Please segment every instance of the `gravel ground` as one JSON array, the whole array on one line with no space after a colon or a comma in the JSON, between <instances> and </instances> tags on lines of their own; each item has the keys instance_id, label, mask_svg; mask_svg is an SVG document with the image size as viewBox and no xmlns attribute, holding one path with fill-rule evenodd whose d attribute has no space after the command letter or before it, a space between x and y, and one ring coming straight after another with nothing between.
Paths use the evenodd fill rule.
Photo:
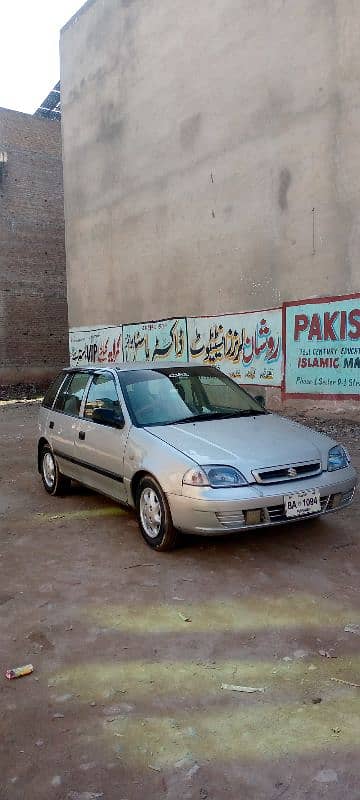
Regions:
<instances>
[{"instance_id":1,"label":"gravel ground","mask_svg":"<svg viewBox=\"0 0 360 800\"><path fill-rule=\"evenodd\" d=\"M358 754L360 730L359 495L351 508L318 521L213 540L186 537L181 548L170 554L154 554L141 539L133 514L78 486L66 498L51 498L45 494L35 468L37 403L0 403L0 800L143 800L319 800L360 800L360 768ZM350 449L355 465L360 466L359 427L355 422L328 418L306 420L309 424L339 439ZM6 668L33 662L34 675L9 683L3 676ZM247 693L221 688L224 683L265 690Z\"/></svg>"}]
</instances>

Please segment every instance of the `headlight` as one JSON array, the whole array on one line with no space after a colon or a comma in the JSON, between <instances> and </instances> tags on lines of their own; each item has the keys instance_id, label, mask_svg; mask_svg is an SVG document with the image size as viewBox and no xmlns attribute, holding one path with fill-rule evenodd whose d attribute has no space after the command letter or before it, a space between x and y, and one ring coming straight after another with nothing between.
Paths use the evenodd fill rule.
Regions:
<instances>
[{"instance_id":1,"label":"headlight","mask_svg":"<svg viewBox=\"0 0 360 800\"><path fill-rule=\"evenodd\" d=\"M327 467L328 471L334 471L340 469L346 468L351 462L351 460L348 452L342 445L337 445L330 450L328 456L328 463Z\"/></svg>"},{"instance_id":2,"label":"headlight","mask_svg":"<svg viewBox=\"0 0 360 800\"><path fill-rule=\"evenodd\" d=\"M243 486L247 485L247 481L241 473L233 467L220 465L208 465L189 470L183 477L183 484L195 486L210 486L214 488L230 488Z\"/></svg>"}]
</instances>

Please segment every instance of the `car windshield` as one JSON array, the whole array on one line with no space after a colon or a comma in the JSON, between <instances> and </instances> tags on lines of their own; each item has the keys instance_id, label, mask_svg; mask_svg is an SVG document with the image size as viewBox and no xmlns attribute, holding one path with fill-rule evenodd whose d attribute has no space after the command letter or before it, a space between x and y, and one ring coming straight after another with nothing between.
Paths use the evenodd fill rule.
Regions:
<instances>
[{"instance_id":1,"label":"car windshield","mask_svg":"<svg viewBox=\"0 0 360 800\"><path fill-rule=\"evenodd\" d=\"M175 424L216 419L252 416L266 413L256 401L235 382L215 368L209 367L190 367L156 368L155 365L153 369L125 371L118 372L126 404L133 421L138 427Z\"/></svg>"}]
</instances>

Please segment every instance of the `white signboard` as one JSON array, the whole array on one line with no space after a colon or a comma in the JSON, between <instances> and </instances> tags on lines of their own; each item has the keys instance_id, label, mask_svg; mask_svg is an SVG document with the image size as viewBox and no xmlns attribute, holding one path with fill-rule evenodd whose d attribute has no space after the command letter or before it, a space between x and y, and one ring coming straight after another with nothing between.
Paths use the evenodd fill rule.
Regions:
<instances>
[{"instance_id":1,"label":"white signboard","mask_svg":"<svg viewBox=\"0 0 360 800\"><path fill-rule=\"evenodd\" d=\"M98 365L112 365L122 362L123 358L122 349L122 326L96 326L92 328L74 328L69 330L69 339L70 361L71 366Z\"/></svg>"},{"instance_id":2,"label":"white signboard","mask_svg":"<svg viewBox=\"0 0 360 800\"><path fill-rule=\"evenodd\" d=\"M282 379L282 313L280 308L266 311L238 313L240 314L193 318L187 318L189 358L190 362L216 366L242 384L280 386Z\"/></svg>"},{"instance_id":3,"label":"white signboard","mask_svg":"<svg viewBox=\"0 0 360 800\"><path fill-rule=\"evenodd\" d=\"M168 361L187 361L187 332L186 319L182 318L123 325L123 353L125 362L153 362L161 360Z\"/></svg>"}]
</instances>

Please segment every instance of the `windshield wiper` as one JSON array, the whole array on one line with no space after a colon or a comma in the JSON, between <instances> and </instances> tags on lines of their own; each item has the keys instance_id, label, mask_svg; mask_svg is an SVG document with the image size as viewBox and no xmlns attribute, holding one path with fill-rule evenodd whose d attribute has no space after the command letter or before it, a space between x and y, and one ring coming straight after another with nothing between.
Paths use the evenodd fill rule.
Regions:
<instances>
[{"instance_id":1,"label":"windshield wiper","mask_svg":"<svg viewBox=\"0 0 360 800\"><path fill-rule=\"evenodd\" d=\"M254 410L247 409L245 410L236 412L231 416L247 417L261 415L265 415L269 413L265 410L253 409Z\"/></svg>"},{"instance_id":2,"label":"windshield wiper","mask_svg":"<svg viewBox=\"0 0 360 800\"><path fill-rule=\"evenodd\" d=\"M195 422L202 421L206 421L219 419L227 419L241 417L246 417L266 414L268 412L255 409L255 410L246 409L242 411L216 412L207 412L189 417L182 418L174 421L168 424L182 424Z\"/></svg>"},{"instance_id":3,"label":"windshield wiper","mask_svg":"<svg viewBox=\"0 0 360 800\"><path fill-rule=\"evenodd\" d=\"M181 418L170 423L171 424L178 424L195 422L203 420L207 420L208 421L214 419L218 419L223 416L223 414L214 412L206 412L202 414L198 414L188 417Z\"/></svg>"}]
</instances>

